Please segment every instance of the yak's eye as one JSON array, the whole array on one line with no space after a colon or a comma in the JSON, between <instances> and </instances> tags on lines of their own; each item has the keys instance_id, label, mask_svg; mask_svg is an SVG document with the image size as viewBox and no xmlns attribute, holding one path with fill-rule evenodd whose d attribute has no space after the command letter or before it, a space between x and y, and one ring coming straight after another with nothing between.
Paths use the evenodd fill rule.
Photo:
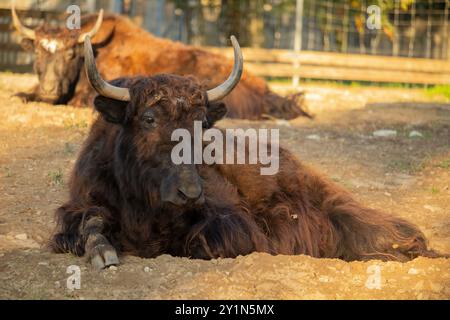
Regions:
<instances>
[{"instance_id":1,"label":"yak's eye","mask_svg":"<svg viewBox=\"0 0 450 320\"><path fill-rule=\"evenodd\" d=\"M145 118L143 119L146 124L153 124L154 122L154 118L153 118L149 116L145 116L147 117L143 117Z\"/></svg>"},{"instance_id":2,"label":"yak's eye","mask_svg":"<svg viewBox=\"0 0 450 320\"><path fill-rule=\"evenodd\" d=\"M209 123L206 117L205 117L203 121L202 122L202 127L205 128L209 128Z\"/></svg>"},{"instance_id":3,"label":"yak's eye","mask_svg":"<svg viewBox=\"0 0 450 320\"><path fill-rule=\"evenodd\" d=\"M145 126L149 128L154 127L155 127L155 120L153 116L153 114L148 113L144 113L144 115L142 117L142 121Z\"/></svg>"}]
</instances>

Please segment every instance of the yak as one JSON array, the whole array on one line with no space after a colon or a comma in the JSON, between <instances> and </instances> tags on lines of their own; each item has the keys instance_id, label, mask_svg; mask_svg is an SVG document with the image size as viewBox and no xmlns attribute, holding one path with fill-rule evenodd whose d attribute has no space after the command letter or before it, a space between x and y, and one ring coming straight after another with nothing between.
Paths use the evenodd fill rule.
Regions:
<instances>
[{"instance_id":1,"label":"yak","mask_svg":"<svg viewBox=\"0 0 450 320\"><path fill-rule=\"evenodd\" d=\"M91 105L96 92L90 87L82 69L84 59L83 54L83 40L88 34L92 39L99 70L105 80L111 80L122 76L149 75L164 73L183 75L193 75L209 87L216 87L226 75L226 71L232 66L231 62L219 55L208 52L199 48L157 37L137 26L128 18L112 14L103 17L103 9L97 16L93 15L84 16L81 30L71 30L67 28L56 28L45 24L33 30L22 25L18 17L13 3L12 10L13 24L23 37L21 44L26 51L34 50L36 56L34 67L40 83L29 93L17 94L25 101L41 101L53 104L69 104L75 106ZM263 79L244 72L242 81L237 87L224 101L228 106L228 117L233 118L258 119L265 118L276 118L291 119L301 115L311 117L308 113L301 108L303 97L302 92L286 97L282 97L272 92Z\"/></svg>"},{"instance_id":2,"label":"yak","mask_svg":"<svg viewBox=\"0 0 450 320\"><path fill-rule=\"evenodd\" d=\"M192 132L195 121L200 121L204 127L210 128L226 114L226 104L222 101L237 85L242 74L243 60L238 41L232 37L235 59L232 73L226 81L209 90L194 77L165 74L150 76L122 77L106 83L96 66L89 37L85 37L85 66L88 79L97 93L93 106L99 113L81 150L71 175L69 200L56 210L56 229L49 243L54 252L71 252L79 256L86 255L97 269L120 263L119 255L129 254L145 257L155 257L162 254L202 259L231 258L256 252L292 255L302 254L323 258L338 258L346 261L376 259L406 261L418 256L437 257L441 255L427 248L427 239L418 227L402 218L363 206L351 194L303 163L287 150L279 147L279 171L272 175L260 175L260 164L176 164L172 161L171 152L175 145L170 136L175 129L183 128Z\"/></svg>"}]
</instances>

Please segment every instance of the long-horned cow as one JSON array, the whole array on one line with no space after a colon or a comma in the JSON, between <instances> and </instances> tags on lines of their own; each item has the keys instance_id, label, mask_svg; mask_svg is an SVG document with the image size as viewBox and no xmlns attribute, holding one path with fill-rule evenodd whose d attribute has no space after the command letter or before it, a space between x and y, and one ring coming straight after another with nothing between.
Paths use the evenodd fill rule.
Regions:
<instances>
[{"instance_id":1,"label":"long-horned cow","mask_svg":"<svg viewBox=\"0 0 450 320\"><path fill-rule=\"evenodd\" d=\"M18 93L26 101L42 101L55 104L68 104L76 106L91 105L96 92L90 87L84 73L81 72L84 60L82 44L86 34L92 38L96 58L101 75L108 81L122 76L151 75L166 73L182 75L192 75L199 79L206 87L216 87L226 75L232 63L223 57L196 47L156 37L136 25L125 17L111 14L103 17L103 10L97 15L88 15L83 18L81 29L55 28L46 23L34 30L26 27L19 21L13 2L12 11L13 24L23 37L22 47L27 50L34 50L36 56L34 67L40 81L31 93ZM225 98L228 108L228 117L235 118L258 119L269 117L291 119L301 115L311 117L302 108L303 94L299 93L288 97L279 96L271 91L264 80L244 71L242 80L232 93Z\"/></svg>"},{"instance_id":2,"label":"long-horned cow","mask_svg":"<svg viewBox=\"0 0 450 320\"><path fill-rule=\"evenodd\" d=\"M88 256L95 267L101 268L119 263L119 254L132 254L144 257L153 257L163 254L205 259L245 255L255 251L273 254L305 255L350 260L376 259L405 261L421 255L437 258L437 253L428 249L426 237L415 225L401 218L362 206L346 191L302 163L286 149L279 147L279 171L273 175L260 175L261 164L206 164L174 163L170 155L176 142L172 141L172 133L179 128L192 132L196 121L201 121L205 128L210 128L226 113L226 106L222 101L237 85L242 73L243 61L238 42L232 37L235 57L233 71L226 81L209 91L194 78L168 74L143 77L123 77L108 83L101 76L96 66L89 37L85 37L85 63L87 75L92 85L99 94L93 102L99 116L93 124L73 170L70 185L70 199L57 210L57 229L51 241L52 250ZM274 145L266 145L267 150L275 150Z\"/></svg>"}]
</instances>

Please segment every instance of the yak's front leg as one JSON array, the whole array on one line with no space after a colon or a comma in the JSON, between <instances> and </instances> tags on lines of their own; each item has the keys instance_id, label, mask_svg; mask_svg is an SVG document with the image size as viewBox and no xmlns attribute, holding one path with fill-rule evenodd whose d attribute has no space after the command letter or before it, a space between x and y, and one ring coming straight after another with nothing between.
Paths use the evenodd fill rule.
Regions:
<instances>
[{"instance_id":1,"label":"yak's front leg","mask_svg":"<svg viewBox=\"0 0 450 320\"><path fill-rule=\"evenodd\" d=\"M119 264L119 260L115 249L106 238L102 233L104 227L104 223L103 218L98 216L94 216L89 218L85 225L83 229L83 236L85 240L85 251L87 256L90 260L93 266L98 269L102 269L109 266Z\"/></svg>"},{"instance_id":2,"label":"yak's front leg","mask_svg":"<svg viewBox=\"0 0 450 320\"><path fill-rule=\"evenodd\" d=\"M32 92L20 92L12 95L12 97L17 97L24 103L32 102L33 101L37 101L37 95L34 91Z\"/></svg>"},{"instance_id":3,"label":"yak's front leg","mask_svg":"<svg viewBox=\"0 0 450 320\"><path fill-rule=\"evenodd\" d=\"M39 84L37 84L27 91L25 92L19 92L12 95L10 96L13 97L18 97L23 103L27 103L37 101L39 101Z\"/></svg>"},{"instance_id":4,"label":"yak's front leg","mask_svg":"<svg viewBox=\"0 0 450 320\"><path fill-rule=\"evenodd\" d=\"M110 243L105 235L105 220L111 213L104 207L96 207L84 208L73 205L67 205L60 207L57 211L58 224L61 231L53 236L51 243L51 247L54 251L59 253L66 252L71 252L79 256L86 255L94 267L101 269L109 266L118 264L119 262L115 248Z\"/></svg>"}]
</instances>

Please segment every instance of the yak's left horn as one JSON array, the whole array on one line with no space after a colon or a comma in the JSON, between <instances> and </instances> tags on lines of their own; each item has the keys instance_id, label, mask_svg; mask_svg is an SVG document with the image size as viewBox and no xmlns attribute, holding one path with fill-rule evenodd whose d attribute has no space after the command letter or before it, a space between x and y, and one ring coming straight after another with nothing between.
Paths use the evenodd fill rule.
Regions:
<instances>
[{"instance_id":1,"label":"yak's left horn","mask_svg":"<svg viewBox=\"0 0 450 320\"><path fill-rule=\"evenodd\" d=\"M84 40L84 48L85 68L88 79L92 87L100 94L105 97L111 98L116 100L125 101L130 101L130 94L128 88L117 87L110 84L103 79L99 73L96 67L95 61L91 44L90 37L86 36Z\"/></svg>"},{"instance_id":2,"label":"yak's left horn","mask_svg":"<svg viewBox=\"0 0 450 320\"><path fill-rule=\"evenodd\" d=\"M11 9L13 24L14 26L20 34L26 38L32 39L33 40L36 38L35 31L22 25L17 15L15 8L15 1L13 0L11 5Z\"/></svg>"},{"instance_id":3,"label":"yak's left horn","mask_svg":"<svg viewBox=\"0 0 450 320\"><path fill-rule=\"evenodd\" d=\"M88 36L92 38L99 30L102 24L103 20L103 10L102 8L99 12L96 22L94 26L91 30L80 35L78 39L78 43L82 43L84 42L86 37Z\"/></svg>"},{"instance_id":4,"label":"yak's left horn","mask_svg":"<svg viewBox=\"0 0 450 320\"><path fill-rule=\"evenodd\" d=\"M230 93L239 82L243 71L243 58L241 50L238 41L232 34L231 39L234 51L234 66L232 72L226 81L214 88L207 91L208 101L214 101L221 100Z\"/></svg>"}]
</instances>

